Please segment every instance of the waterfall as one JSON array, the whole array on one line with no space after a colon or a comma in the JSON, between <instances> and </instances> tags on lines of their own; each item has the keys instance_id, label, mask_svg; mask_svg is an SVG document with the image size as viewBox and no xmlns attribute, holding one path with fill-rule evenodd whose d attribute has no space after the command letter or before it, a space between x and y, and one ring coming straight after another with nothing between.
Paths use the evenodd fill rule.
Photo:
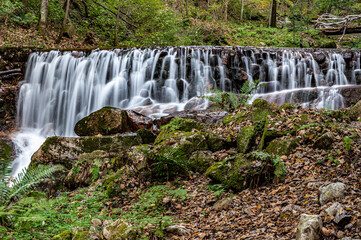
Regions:
<instances>
[{"instance_id":1,"label":"waterfall","mask_svg":"<svg viewBox=\"0 0 361 240\"><path fill-rule=\"evenodd\" d=\"M28 60L24 82L19 92L17 118L20 132L13 138L19 152L13 165L14 175L29 164L31 156L48 136L75 136L73 129L78 120L105 106L110 106L125 109L133 109L152 117L158 117L173 111L181 111L192 98L208 93L212 87L225 91L237 91L245 81L244 76L251 81L259 81L262 86L254 94L254 98L263 98L281 105L286 102L302 105L303 107L337 109L345 107L344 99L340 91L343 87L361 83L360 54L356 53L345 59L341 53L329 52L317 52L290 50L255 49L236 47L173 47L159 49L97 50L87 55L81 52L63 52L55 51L31 54Z\"/></svg>"}]
</instances>

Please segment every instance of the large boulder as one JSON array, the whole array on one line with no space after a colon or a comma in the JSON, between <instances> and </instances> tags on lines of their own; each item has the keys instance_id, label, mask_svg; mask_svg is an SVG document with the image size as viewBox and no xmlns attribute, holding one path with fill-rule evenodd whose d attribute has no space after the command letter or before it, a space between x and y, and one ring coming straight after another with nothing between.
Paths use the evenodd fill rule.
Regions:
<instances>
[{"instance_id":1,"label":"large boulder","mask_svg":"<svg viewBox=\"0 0 361 240\"><path fill-rule=\"evenodd\" d=\"M189 159L188 166L191 171L195 172L204 173L210 166L214 164L215 161L214 160L212 157L212 152L210 151L196 151L198 152L193 152Z\"/></svg>"},{"instance_id":2,"label":"large boulder","mask_svg":"<svg viewBox=\"0 0 361 240\"><path fill-rule=\"evenodd\" d=\"M327 132L325 133L315 141L313 147L316 148L322 149L326 149L330 148L332 144L335 140L335 138L332 132Z\"/></svg>"},{"instance_id":3,"label":"large boulder","mask_svg":"<svg viewBox=\"0 0 361 240\"><path fill-rule=\"evenodd\" d=\"M288 138L286 139L276 139L270 142L266 149L266 152L272 154L281 156L290 154L298 145L299 139L295 138Z\"/></svg>"},{"instance_id":4,"label":"large boulder","mask_svg":"<svg viewBox=\"0 0 361 240\"><path fill-rule=\"evenodd\" d=\"M111 107L103 107L103 108L78 121L75 126L74 130L77 135L82 136L110 135L115 134L130 132L134 132L140 129L152 129L153 125L153 121L149 118L141 114L131 111L123 110Z\"/></svg>"},{"instance_id":5,"label":"large boulder","mask_svg":"<svg viewBox=\"0 0 361 240\"><path fill-rule=\"evenodd\" d=\"M238 154L221 162L216 163L206 170L206 175L211 178L213 182L222 184L227 188L232 189L236 191L241 191L247 188L251 188L263 185L272 182L272 180L276 178L280 178L285 175L285 168L283 162L279 161L274 163L270 157L261 158L257 157L257 158L250 154L246 155L242 154Z\"/></svg>"},{"instance_id":6,"label":"large boulder","mask_svg":"<svg viewBox=\"0 0 361 240\"><path fill-rule=\"evenodd\" d=\"M349 116L351 119L352 120L357 120L360 116L361 118L361 99L360 101L355 104L355 105L351 107L349 112Z\"/></svg>"},{"instance_id":7,"label":"large boulder","mask_svg":"<svg viewBox=\"0 0 361 240\"><path fill-rule=\"evenodd\" d=\"M320 216L316 215L314 215L302 214L297 228L296 236L296 240L316 240L321 239L322 220Z\"/></svg>"},{"instance_id":8,"label":"large boulder","mask_svg":"<svg viewBox=\"0 0 361 240\"><path fill-rule=\"evenodd\" d=\"M109 152L117 152L121 149L126 148L133 146L142 144L142 141L139 135L135 134L123 134L123 135L100 137L60 137L56 136L48 138L37 151L33 155L31 161L31 165L35 166L39 164L59 164L65 166L65 168L70 169L73 167L74 162L78 159L81 154L86 153L90 153L96 150L101 150Z\"/></svg>"},{"instance_id":9,"label":"large boulder","mask_svg":"<svg viewBox=\"0 0 361 240\"><path fill-rule=\"evenodd\" d=\"M111 223L103 228L103 235L106 240L133 240L137 239L137 235L135 231L131 227L131 226L121 219L119 219L112 223Z\"/></svg>"},{"instance_id":10,"label":"large boulder","mask_svg":"<svg viewBox=\"0 0 361 240\"><path fill-rule=\"evenodd\" d=\"M321 206L329 202L339 198L343 198L345 194L346 189L346 185L340 182L336 182L338 183L333 183L323 186L320 187L318 191L319 199L320 204Z\"/></svg>"}]
</instances>

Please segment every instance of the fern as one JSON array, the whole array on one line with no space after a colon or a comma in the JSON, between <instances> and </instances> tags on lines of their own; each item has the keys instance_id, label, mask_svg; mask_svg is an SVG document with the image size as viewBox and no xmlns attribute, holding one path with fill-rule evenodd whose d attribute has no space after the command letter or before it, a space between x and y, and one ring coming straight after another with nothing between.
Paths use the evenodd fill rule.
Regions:
<instances>
[{"instance_id":1,"label":"fern","mask_svg":"<svg viewBox=\"0 0 361 240\"><path fill-rule=\"evenodd\" d=\"M7 179L0 179L0 204L4 205L8 205L12 200L16 200L25 195L37 185L46 180L54 173L63 169L63 167L59 165L50 167L46 166L39 166L39 167L27 170L28 169L23 169L15 178L11 180L13 184L10 186L6 183L10 180Z\"/></svg>"}]
</instances>

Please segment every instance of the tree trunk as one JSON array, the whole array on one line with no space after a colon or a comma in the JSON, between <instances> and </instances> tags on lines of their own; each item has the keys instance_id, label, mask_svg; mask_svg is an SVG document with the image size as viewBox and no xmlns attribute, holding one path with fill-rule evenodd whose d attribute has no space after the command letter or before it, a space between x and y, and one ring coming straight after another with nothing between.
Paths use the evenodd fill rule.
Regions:
<instances>
[{"instance_id":1,"label":"tree trunk","mask_svg":"<svg viewBox=\"0 0 361 240\"><path fill-rule=\"evenodd\" d=\"M186 18L188 19L189 18L188 5L188 0L185 0L186 14Z\"/></svg>"},{"instance_id":2,"label":"tree trunk","mask_svg":"<svg viewBox=\"0 0 361 240\"><path fill-rule=\"evenodd\" d=\"M227 20L228 12L228 8L229 0L226 0L225 3L225 4L224 19L227 24L228 18Z\"/></svg>"},{"instance_id":3,"label":"tree trunk","mask_svg":"<svg viewBox=\"0 0 361 240\"><path fill-rule=\"evenodd\" d=\"M119 1L119 4L117 13L116 20L115 33L114 46L117 46L118 42L118 27L119 23L120 7L121 7L120 4L121 1Z\"/></svg>"},{"instance_id":4,"label":"tree trunk","mask_svg":"<svg viewBox=\"0 0 361 240\"><path fill-rule=\"evenodd\" d=\"M58 39L57 39L56 43L60 43L61 40L66 28L67 18L68 18L69 10L70 0L67 0L66 5L65 13L63 23L62 28L59 35Z\"/></svg>"},{"instance_id":5,"label":"tree trunk","mask_svg":"<svg viewBox=\"0 0 361 240\"><path fill-rule=\"evenodd\" d=\"M241 0L241 17L240 21L243 22L244 8L244 0Z\"/></svg>"},{"instance_id":6,"label":"tree trunk","mask_svg":"<svg viewBox=\"0 0 361 240\"><path fill-rule=\"evenodd\" d=\"M48 0L43 0L41 1L40 14L39 29L38 29L40 34L43 35L45 35L46 29L47 20L48 10Z\"/></svg>"},{"instance_id":7,"label":"tree trunk","mask_svg":"<svg viewBox=\"0 0 361 240\"><path fill-rule=\"evenodd\" d=\"M277 0L272 0L272 4L270 17L269 24L270 27L275 27L273 28L277 27L277 21L276 23L277 13Z\"/></svg>"}]
</instances>

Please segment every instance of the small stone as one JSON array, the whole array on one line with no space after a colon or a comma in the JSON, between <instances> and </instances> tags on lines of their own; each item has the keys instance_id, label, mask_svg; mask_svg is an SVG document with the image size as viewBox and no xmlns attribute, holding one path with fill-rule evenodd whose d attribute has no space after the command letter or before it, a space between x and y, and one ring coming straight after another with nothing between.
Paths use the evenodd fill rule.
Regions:
<instances>
[{"instance_id":1,"label":"small stone","mask_svg":"<svg viewBox=\"0 0 361 240\"><path fill-rule=\"evenodd\" d=\"M337 238L341 239L342 238L344 237L345 233L342 231L338 231L337 234Z\"/></svg>"},{"instance_id":2,"label":"small stone","mask_svg":"<svg viewBox=\"0 0 361 240\"><path fill-rule=\"evenodd\" d=\"M119 219L114 222L110 224L109 224L103 228L103 235L105 239L110 240L133 240L137 239L137 237L136 232L132 229L130 225L120 219Z\"/></svg>"},{"instance_id":3,"label":"small stone","mask_svg":"<svg viewBox=\"0 0 361 240\"><path fill-rule=\"evenodd\" d=\"M332 235L331 234L331 230L328 229L324 227L320 230L322 230L323 235L328 236Z\"/></svg>"},{"instance_id":4,"label":"small stone","mask_svg":"<svg viewBox=\"0 0 361 240\"><path fill-rule=\"evenodd\" d=\"M172 200L168 197L164 197L163 199L163 203L166 204L167 204Z\"/></svg>"},{"instance_id":5,"label":"small stone","mask_svg":"<svg viewBox=\"0 0 361 240\"><path fill-rule=\"evenodd\" d=\"M93 218L91 221L93 227L97 227L102 225L102 221L96 218Z\"/></svg>"},{"instance_id":6,"label":"small stone","mask_svg":"<svg viewBox=\"0 0 361 240\"><path fill-rule=\"evenodd\" d=\"M342 205L340 203L336 202L333 205L326 209L327 214L330 216L335 216L338 211L342 208Z\"/></svg>"},{"instance_id":7,"label":"small stone","mask_svg":"<svg viewBox=\"0 0 361 240\"><path fill-rule=\"evenodd\" d=\"M352 217L353 216L347 215L346 214L346 213L347 212L339 210L341 211L337 211L335 218L333 220L339 227L343 227L345 226L351 221Z\"/></svg>"},{"instance_id":8,"label":"small stone","mask_svg":"<svg viewBox=\"0 0 361 240\"><path fill-rule=\"evenodd\" d=\"M351 237L345 237L340 240L353 240ZM353 239L355 240L357 239Z\"/></svg>"},{"instance_id":9,"label":"small stone","mask_svg":"<svg viewBox=\"0 0 361 240\"><path fill-rule=\"evenodd\" d=\"M213 209L217 211L224 210L228 209L230 206L232 202L232 199L230 198L225 198L227 199L223 199L218 201L214 204Z\"/></svg>"},{"instance_id":10,"label":"small stone","mask_svg":"<svg viewBox=\"0 0 361 240\"><path fill-rule=\"evenodd\" d=\"M333 136L332 132L326 132L320 137L316 140L313 146L315 148L323 149L327 149L331 146L335 139L334 134Z\"/></svg>"},{"instance_id":11,"label":"small stone","mask_svg":"<svg viewBox=\"0 0 361 240\"><path fill-rule=\"evenodd\" d=\"M321 206L337 198L343 198L346 190L346 185L340 182L336 182L338 183L332 183L325 186L320 187L318 191L319 199Z\"/></svg>"},{"instance_id":12,"label":"small stone","mask_svg":"<svg viewBox=\"0 0 361 240\"><path fill-rule=\"evenodd\" d=\"M184 226L180 225L174 225L166 227L165 231L172 234L177 235L183 235L187 234L190 230Z\"/></svg>"},{"instance_id":13,"label":"small stone","mask_svg":"<svg viewBox=\"0 0 361 240\"><path fill-rule=\"evenodd\" d=\"M296 234L296 240L317 240L321 238L322 220L320 216L316 215L314 215L302 214L299 221Z\"/></svg>"}]
</instances>

